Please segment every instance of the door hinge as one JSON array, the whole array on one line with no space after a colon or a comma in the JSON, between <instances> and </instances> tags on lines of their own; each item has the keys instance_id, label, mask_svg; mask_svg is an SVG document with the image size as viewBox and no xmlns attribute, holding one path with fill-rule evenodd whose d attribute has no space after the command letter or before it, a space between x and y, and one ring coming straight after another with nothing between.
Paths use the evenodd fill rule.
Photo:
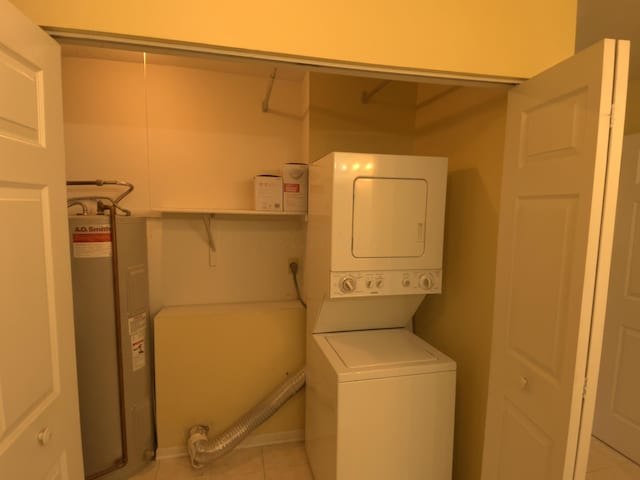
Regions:
<instances>
[{"instance_id":1,"label":"door hinge","mask_svg":"<svg viewBox=\"0 0 640 480\"><path fill-rule=\"evenodd\" d=\"M587 390L587 377L585 377L583 385L582 394L582 398L584 399L586 398Z\"/></svg>"},{"instance_id":2,"label":"door hinge","mask_svg":"<svg viewBox=\"0 0 640 480\"><path fill-rule=\"evenodd\" d=\"M614 124L615 116L615 104L613 104L611 105L610 116L610 128L613 128Z\"/></svg>"}]
</instances>

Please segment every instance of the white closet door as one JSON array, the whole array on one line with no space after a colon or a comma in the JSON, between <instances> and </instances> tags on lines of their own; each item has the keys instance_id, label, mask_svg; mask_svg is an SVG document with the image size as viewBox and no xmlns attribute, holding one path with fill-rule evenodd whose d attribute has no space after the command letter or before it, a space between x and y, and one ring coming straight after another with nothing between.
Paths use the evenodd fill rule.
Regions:
<instances>
[{"instance_id":1,"label":"white closet door","mask_svg":"<svg viewBox=\"0 0 640 480\"><path fill-rule=\"evenodd\" d=\"M77 394L66 203L59 45L29 21L6 0L0 0L0 346L0 478L39 480L70 479L79 480L83 478Z\"/></svg>"},{"instance_id":2,"label":"white closet door","mask_svg":"<svg viewBox=\"0 0 640 480\"><path fill-rule=\"evenodd\" d=\"M605 253L602 266L597 259L611 242L612 228L602 229L605 199L617 191L616 175L621 158L609 154L611 109L616 90L621 98L623 114L626 79L616 77L616 62L629 62L615 40L605 40L511 90L509 98L499 229L493 340L482 474L482 480L556 480L573 478L581 417L588 348L596 291L596 275L608 276L608 266ZM622 128L615 129L621 139Z\"/></svg>"},{"instance_id":3,"label":"white closet door","mask_svg":"<svg viewBox=\"0 0 640 480\"><path fill-rule=\"evenodd\" d=\"M593 433L597 437L640 464L640 242L640 133L625 137L614 245L601 365Z\"/></svg>"}]
</instances>

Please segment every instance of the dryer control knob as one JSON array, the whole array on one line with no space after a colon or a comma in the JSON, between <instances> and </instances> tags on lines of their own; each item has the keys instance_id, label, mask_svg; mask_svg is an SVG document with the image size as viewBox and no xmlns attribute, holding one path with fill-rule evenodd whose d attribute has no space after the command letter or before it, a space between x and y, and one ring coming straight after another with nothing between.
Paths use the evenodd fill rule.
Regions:
<instances>
[{"instance_id":1,"label":"dryer control knob","mask_svg":"<svg viewBox=\"0 0 640 480\"><path fill-rule=\"evenodd\" d=\"M410 287L411 283L410 279L408 278L403 278L402 281L402 286L406 288L409 287Z\"/></svg>"},{"instance_id":2,"label":"dryer control knob","mask_svg":"<svg viewBox=\"0 0 640 480\"><path fill-rule=\"evenodd\" d=\"M354 292L356 288L356 281L353 277L349 276L344 276L346 277L341 278L339 283L339 287L341 292L346 294Z\"/></svg>"},{"instance_id":3,"label":"dryer control knob","mask_svg":"<svg viewBox=\"0 0 640 480\"><path fill-rule=\"evenodd\" d=\"M420 287L426 290L430 290L433 287L434 281L431 274L424 274L419 277L419 283Z\"/></svg>"}]
</instances>

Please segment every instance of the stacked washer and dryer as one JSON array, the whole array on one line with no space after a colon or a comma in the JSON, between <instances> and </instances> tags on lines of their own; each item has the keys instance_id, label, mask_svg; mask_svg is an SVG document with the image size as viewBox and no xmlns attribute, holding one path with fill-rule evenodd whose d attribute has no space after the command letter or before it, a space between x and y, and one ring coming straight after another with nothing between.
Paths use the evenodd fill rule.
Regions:
<instances>
[{"instance_id":1,"label":"stacked washer and dryer","mask_svg":"<svg viewBox=\"0 0 640 480\"><path fill-rule=\"evenodd\" d=\"M426 295L440 293L442 284L442 254L447 168L447 158L346 153L332 153L310 165L309 202L305 286L308 307L307 328L306 449L315 480L370 480L395 478L406 480L451 480L456 365L454 361L412 333L412 316Z\"/></svg>"}]
</instances>

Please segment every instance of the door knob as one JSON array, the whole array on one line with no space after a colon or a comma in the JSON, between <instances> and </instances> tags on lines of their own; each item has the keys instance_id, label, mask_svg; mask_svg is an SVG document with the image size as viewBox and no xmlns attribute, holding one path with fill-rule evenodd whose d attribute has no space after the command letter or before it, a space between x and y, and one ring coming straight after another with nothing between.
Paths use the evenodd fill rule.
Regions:
<instances>
[{"instance_id":1,"label":"door knob","mask_svg":"<svg viewBox=\"0 0 640 480\"><path fill-rule=\"evenodd\" d=\"M45 427L44 429L40 431L37 435L38 442L43 446L47 445L48 444L50 440L52 435L51 432L48 427Z\"/></svg>"}]
</instances>

